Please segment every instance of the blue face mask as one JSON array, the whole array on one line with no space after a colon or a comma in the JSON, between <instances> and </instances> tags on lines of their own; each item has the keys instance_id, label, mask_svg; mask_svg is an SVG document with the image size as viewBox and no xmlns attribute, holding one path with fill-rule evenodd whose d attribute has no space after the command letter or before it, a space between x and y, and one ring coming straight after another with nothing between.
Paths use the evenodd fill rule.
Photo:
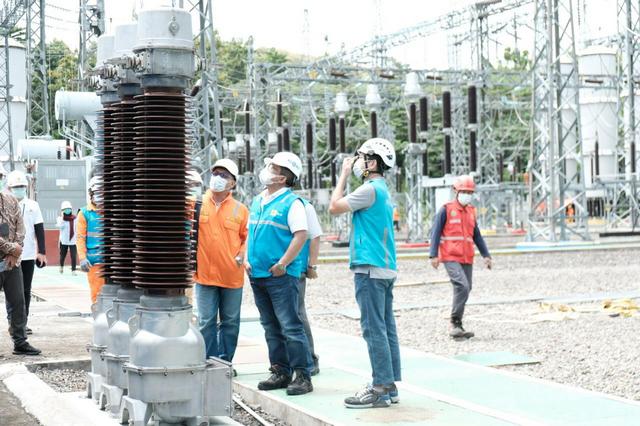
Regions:
<instances>
[{"instance_id":1,"label":"blue face mask","mask_svg":"<svg viewBox=\"0 0 640 426\"><path fill-rule=\"evenodd\" d=\"M64 214L69 215L72 213L72 209L66 208L68 209L64 209L63 212Z\"/></svg>"},{"instance_id":2,"label":"blue face mask","mask_svg":"<svg viewBox=\"0 0 640 426\"><path fill-rule=\"evenodd\" d=\"M15 197L19 200L25 199L27 192L26 188L22 187L18 187L16 188L12 188L11 190Z\"/></svg>"}]
</instances>

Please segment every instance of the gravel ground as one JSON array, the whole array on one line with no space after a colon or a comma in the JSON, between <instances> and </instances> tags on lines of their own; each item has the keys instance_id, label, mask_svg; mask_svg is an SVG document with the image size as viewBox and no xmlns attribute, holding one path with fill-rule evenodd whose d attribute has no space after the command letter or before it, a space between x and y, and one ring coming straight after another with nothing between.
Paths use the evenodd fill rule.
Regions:
<instances>
[{"instance_id":1,"label":"gravel ground","mask_svg":"<svg viewBox=\"0 0 640 426\"><path fill-rule=\"evenodd\" d=\"M236 403L234 401L234 412L232 416L232 419L244 425L253 426L263 426L260 422ZM263 411L260 405L255 405L247 404L246 401L243 401L248 407L265 420L275 426L289 426L289 424ZM234 396L242 399L237 393Z\"/></svg>"},{"instance_id":2,"label":"gravel ground","mask_svg":"<svg viewBox=\"0 0 640 426\"><path fill-rule=\"evenodd\" d=\"M39 378L53 388L56 392L76 392L86 390L86 376L87 372L83 370L65 369L51 369L38 367L34 372Z\"/></svg>"},{"instance_id":3,"label":"gravel ground","mask_svg":"<svg viewBox=\"0 0 640 426\"><path fill-rule=\"evenodd\" d=\"M611 317L600 309L600 303L570 305L579 311L570 315L573 319L543 321L545 314L538 303L501 303L486 305L468 305L465 316L465 327L476 332L476 337L466 342L451 341L447 334L448 306L400 311L396 316L401 344L445 356L476 352L507 351L540 359L540 364L501 367L525 374L633 399L640 400L640 373L637 367L640 356L640 339L637 332L640 326L640 312L631 318ZM499 298L555 297L607 292L613 293L640 291L640 266L638 250L619 251L547 253L495 257L495 269L489 272L478 262L475 266L474 287L470 301L484 301ZM312 325L360 336L360 323L337 313L342 310L357 309L353 293L352 279L345 263L319 266L320 278L307 286L307 307L311 314ZM448 284L428 284L423 286L397 287L394 292L395 307L450 303L452 287ZM423 261L400 261L398 283L447 279L442 267L436 272ZM250 288L246 288L244 303L253 304Z\"/></svg>"}]
</instances>

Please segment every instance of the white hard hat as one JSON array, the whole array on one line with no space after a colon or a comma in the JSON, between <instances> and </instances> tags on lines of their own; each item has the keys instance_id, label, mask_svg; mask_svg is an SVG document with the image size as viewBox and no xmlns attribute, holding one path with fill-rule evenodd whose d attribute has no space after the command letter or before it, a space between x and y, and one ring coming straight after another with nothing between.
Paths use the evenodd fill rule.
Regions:
<instances>
[{"instance_id":1,"label":"white hard hat","mask_svg":"<svg viewBox=\"0 0 640 426\"><path fill-rule=\"evenodd\" d=\"M91 178L89 182L89 190L93 192L95 192L102 184L102 178L99 176L95 176Z\"/></svg>"},{"instance_id":2,"label":"white hard hat","mask_svg":"<svg viewBox=\"0 0 640 426\"><path fill-rule=\"evenodd\" d=\"M233 177L237 180L239 172L238 166L231 159L225 158L226 159L221 159L215 162L211 169L212 170L216 168L222 168L226 169L229 173L231 173Z\"/></svg>"},{"instance_id":3,"label":"white hard hat","mask_svg":"<svg viewBox=\"0 0 640 426\"><path fill-rule=\"evenodd\" d=\"M7 186L10 188L22 186L28 186L28 182L26 176L22 171L14 170L8 174L7 179Z\"/></svg>"},{"instance_id":4,"label":"white hard hat","mask_svg":"<svg viewBox=\"0 0 640 426\"><path fill-rule=\"evenodd\" d=\"M302 164L300 158L296 154L289 152L279 152L274 155L271 159L268 158L264 160L266 164L274 164L286 168L292 172L298 180L302 171Z\"/></svg>"},{"instance_id":5,"label":"white hard hat","mask_svg":"<svg viewBox=\"0 0 640 426\"><path fill-rule=\"evenodd\" d=\"M67 209L72 209L72 203L71 205L70 201L63 201L61 204L61 205L60 209L63 210L69 208Z\"/></svg>"},{"instance_id":6,"label":"white hard hat","mask_svg":"<svg viewBox=\"0 0 640 426\"><path fill-rule=\"evenodd\" d=\"M362 146L356 151L359 153L366 154L370 155L375 154L379 155L384 163L389 169L395 166L396 159L396 155L395 150L392 144L387 140L383 138L373 138L364 142Z\"/></svg>"},{"instance_id":7,"label":"white hard hat","mask_svg":"<svg viewBox=\"0 0 640 426\"><path fill-rule=\"evenodd\" d=\"M197 171L193 170L188 170L186 176L187 180L191 183L196 183L202 185L203 181L200 175Z\"/></svg>"}]
</instances>

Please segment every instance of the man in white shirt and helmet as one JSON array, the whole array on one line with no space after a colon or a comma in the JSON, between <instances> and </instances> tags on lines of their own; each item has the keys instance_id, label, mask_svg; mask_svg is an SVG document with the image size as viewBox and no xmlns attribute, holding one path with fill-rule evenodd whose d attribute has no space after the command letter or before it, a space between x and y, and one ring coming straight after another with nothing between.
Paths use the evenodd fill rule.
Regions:
<instances>
[{"instance_id":1,"label":"man in white shirt and helmet","mask_svg":"<svg viewBox=\"0 0 640 426\"><path fill-rule=\"evenodd\" d=\"M22 271L25 302L25 313L28 319L31 296L31 288L35 265L41 268L47 265L45 242L45 234L42 214L38 203L28 198L27 193L29 184L26 176L23 172L15 170L9 173L7 177L7 188L18 200L23 219L25 230L25 234L24 243L20 266ZM7 303L7 312L10 317L11 313L10 305ZM32 331L27 325L26 330L27 334L31 334Z\"/></svg>"}]
</instances>

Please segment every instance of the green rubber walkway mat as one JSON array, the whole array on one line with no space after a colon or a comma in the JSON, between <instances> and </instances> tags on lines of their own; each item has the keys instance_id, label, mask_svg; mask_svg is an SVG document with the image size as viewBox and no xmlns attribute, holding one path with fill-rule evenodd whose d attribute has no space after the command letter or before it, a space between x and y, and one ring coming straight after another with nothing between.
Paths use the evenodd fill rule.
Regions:
<instances>
[{"instance_id":1,"label":"green rubber walkway mat","mask_svg":"<svg viewBox=\"0 0 640 426\"><path fill-rule=\"evenodd\" d=\"M464 354L454 356L453 358L457 360L463 361L486 366L503 366L508 365L529 364L540 363L540 360L523 355L516 354L506 351L500 351L496 352L483 352Z\"/></svg>"},{"instance_id":2,"label":"green rubber walkway mat","mask_svg":"<svg viewBox=\"0 0 640 426\"><path fill-rule=\"evenodd\" d=\"M371 380L368 353L363 339L314 328L315 347L320 357L321 374L313 378L315 391L307 396L287 397L283 391L277 391L282 398L337 424L428 424L475 425L500 423L538 425L592 425L637 424L640 417L640 402L628 400L534 378L520 374L435 355L403 347L401 351L403 380L399 384L402 402L385 409L350 410L343 407L342 400ZM267 359L260 367L239 376L241 382L255 387L258 381L267 377ZM241 336L264 342L263 329L257 321L241 324Z\"/></svg>"}]
</instances>

